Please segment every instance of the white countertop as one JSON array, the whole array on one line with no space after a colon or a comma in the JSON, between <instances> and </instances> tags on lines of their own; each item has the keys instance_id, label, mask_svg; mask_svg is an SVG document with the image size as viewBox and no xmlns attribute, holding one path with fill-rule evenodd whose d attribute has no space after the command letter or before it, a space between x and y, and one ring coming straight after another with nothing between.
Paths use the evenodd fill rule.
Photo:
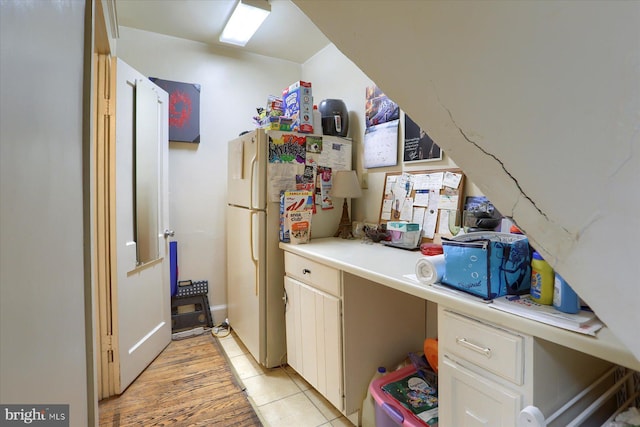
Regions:
<instances>
[{"instance_id":1,"label":"white countertop","mask_svg":"<svg viewBox=\"0 0 640 427\"><path fill-rule=\"evenodd\" d=\"M408 251L374 243L365 243L361 240L350 240L335 238L312 239L309 243L298 245L280 243L280 248L346 272L424 299L497 325L533 336L598 357L640 372L640 362L627 350L607 327L600 330L595 337L562 329L491 308L489 304L471 296L459 296L449 291L418 283L404 276L415 273L415 266L418 259L423 256L419 251Z\"/></svg>"}]
</instances>

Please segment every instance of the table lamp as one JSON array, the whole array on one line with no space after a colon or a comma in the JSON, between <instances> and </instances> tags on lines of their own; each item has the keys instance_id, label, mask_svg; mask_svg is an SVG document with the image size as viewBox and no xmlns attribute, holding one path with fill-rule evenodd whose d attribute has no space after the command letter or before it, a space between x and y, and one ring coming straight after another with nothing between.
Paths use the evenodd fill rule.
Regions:
<instances>
[{"instance_id":1,"label":"table lamp","mask_svg":"<svg viewBox=\"0 0 640 427\"><path fill-rule=\"evenodd\" d=\"M351 170L347 171L338 171L333 175L332 182L332 187L330 193L333 198L344 198L342 216L337 230L334 237L349 238L353 238L351 221L349 215L348 204L347 199L360 197L362 195L358 178L355 171Z\"/></svg>"}]
</instances>

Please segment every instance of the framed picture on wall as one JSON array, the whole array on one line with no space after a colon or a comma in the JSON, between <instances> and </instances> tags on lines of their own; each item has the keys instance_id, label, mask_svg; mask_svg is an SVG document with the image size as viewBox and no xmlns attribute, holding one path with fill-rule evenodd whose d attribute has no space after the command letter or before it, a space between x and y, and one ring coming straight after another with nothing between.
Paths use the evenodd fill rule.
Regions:
<instances>
[{"instance_id":1,"label":"framed picture on wall","mask_svg":"<svg viewBox=\"0 0 640 427\"><path fill-rule=\"evenodd\" d=\"M200 115L200 94L201 88L199 84L191 83L185 83L159 79L151 76L150 80L168 93L169 97L169 141L196 143L200 143L200 131L199 127Z\"/></svg>"},{"instance_id":2,"label":"framed picture on wall","mask_svg":"<svg viewBox=\"0 0 640 427\"><path fill-rule=\"evenodd\" d=\"M431 139L427 133L405 113L404 132L404 162L433 161L442 160L442 152L439 146Z\"/></svg>"}]
</instances>

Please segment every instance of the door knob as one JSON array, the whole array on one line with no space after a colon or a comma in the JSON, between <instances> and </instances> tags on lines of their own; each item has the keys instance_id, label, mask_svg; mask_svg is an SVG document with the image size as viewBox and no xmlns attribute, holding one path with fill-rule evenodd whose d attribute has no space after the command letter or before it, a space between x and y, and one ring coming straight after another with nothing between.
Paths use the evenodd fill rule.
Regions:
<instances>
[{"instance_id":1,"label":"door knob","mask_svg":"<svg viewBox=\"0 0 640 427\"><path fill-rule=\"evenodd\" d=\"M164 238L173 237L175 234L174 230L166 229L164 231Z\"/></svg>"}]
</instances>

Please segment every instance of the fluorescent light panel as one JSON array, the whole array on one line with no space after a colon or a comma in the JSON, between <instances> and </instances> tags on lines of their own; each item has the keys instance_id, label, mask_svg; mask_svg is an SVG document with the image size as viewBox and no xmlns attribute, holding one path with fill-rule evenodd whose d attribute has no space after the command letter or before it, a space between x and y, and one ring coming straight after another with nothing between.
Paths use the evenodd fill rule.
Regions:
<instances>
[{"instance_id":1,"label":"fluorescent light panel","mask_svg":"<svg viewBox=\"0 0 640 427\"><path fill-rule=\"evenodd\" d=\"M267 0L247 1L249 0L240 0L234 10L219 39L220 42L227 43L239 46L244 46L254 34L269 14L270 12L270 6Z\"/></svg>"}]
</instances>

